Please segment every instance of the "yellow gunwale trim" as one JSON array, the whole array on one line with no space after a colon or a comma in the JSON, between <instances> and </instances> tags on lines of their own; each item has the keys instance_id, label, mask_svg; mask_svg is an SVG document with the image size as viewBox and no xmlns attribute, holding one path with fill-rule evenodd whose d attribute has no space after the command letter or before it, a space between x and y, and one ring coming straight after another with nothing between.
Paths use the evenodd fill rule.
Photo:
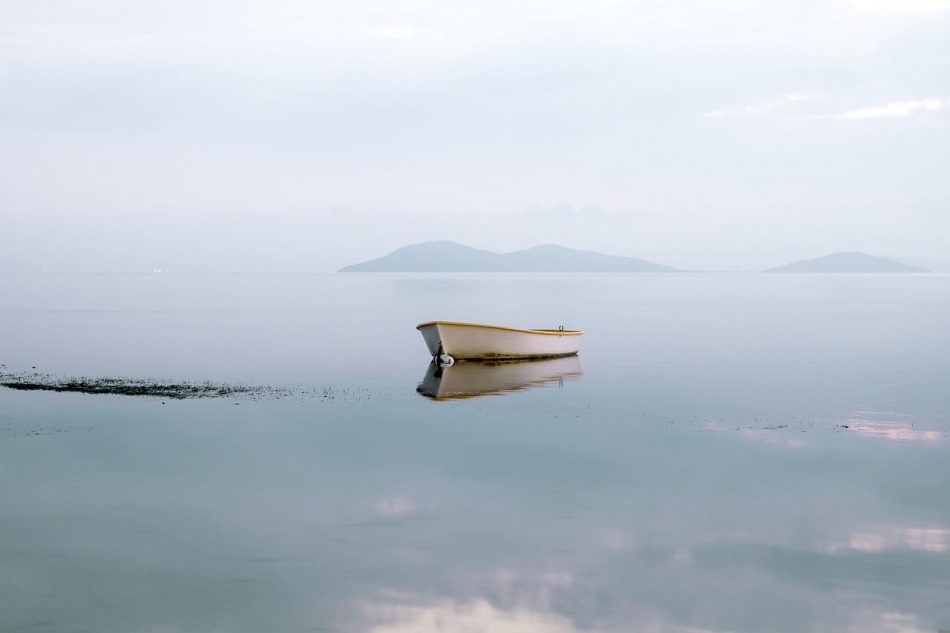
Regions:
<instances>
[{"instance_id":1,"label":"yellow gunwale trim","mask_svg":"<svg viewBox=\"0 0 950 633\"><path fill-rule=\"evenodd\" d=\"M424 327L432 325L450 325L470 327L474 327L512 331L535 334L560 336L567 335L581 335L585 333L581 330L532 329L518 328L514 327L498 325L475 323L447 321L436 320L419 324L415 329L421 329Z\"/></svg>"}]
</instances>

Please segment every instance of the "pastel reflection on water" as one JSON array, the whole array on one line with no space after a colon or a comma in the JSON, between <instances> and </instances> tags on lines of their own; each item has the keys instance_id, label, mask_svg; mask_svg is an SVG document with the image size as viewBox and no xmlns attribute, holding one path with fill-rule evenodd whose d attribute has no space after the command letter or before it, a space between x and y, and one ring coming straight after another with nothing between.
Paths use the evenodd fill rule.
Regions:
<instances>
[{"instance_id":1,"label":"pastel reflection on water","mask_svg":"<svg viewBox=\"0 0 950 633\"><path fill-rule=\"evenodd\" d=\"M855 551L869 553L878 553L895 550L910 550L923 552L942 553L950 551L950 529L943 527L926 526L920 527L885 526L868 526L855 531L850 536L845 543L836 543L827 549L831 553L836 553L840 551Z\"/></svg>"},{"instance_id":2,"label":"pastel reflection on water","mask_svg":"<svg viewBox=\"0 0 950 633\"><path fill-rule=\"evenodd\" d=\"M919 427L915 422L906 420L880 419L880 415L858 414L849 419L841 426L862 436L887 440L895 442L916 442L933 444L941 442L945 437L940 430Z\"/></svg>"}]
</instances>

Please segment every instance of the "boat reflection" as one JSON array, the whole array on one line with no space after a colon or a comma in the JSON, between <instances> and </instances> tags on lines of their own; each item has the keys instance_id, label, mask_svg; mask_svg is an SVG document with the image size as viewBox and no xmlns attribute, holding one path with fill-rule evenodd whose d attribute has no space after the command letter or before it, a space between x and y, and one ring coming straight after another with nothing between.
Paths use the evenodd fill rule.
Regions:
<instances>
[{"instance_id":1,"label":"boat reflection","mask_svg":"<svg viewBox=\"0 0 950 633\"><path fill-rule=\"evenodd\" d=\"M582 370L578 356L569 356L555 359L520 361L476 362L458 362L450 366L443 366L434 361L430 363L423 379L417 388L419 394L437 400L468 398L524 390L581 376Z\"/></svg>"}]
</instances>

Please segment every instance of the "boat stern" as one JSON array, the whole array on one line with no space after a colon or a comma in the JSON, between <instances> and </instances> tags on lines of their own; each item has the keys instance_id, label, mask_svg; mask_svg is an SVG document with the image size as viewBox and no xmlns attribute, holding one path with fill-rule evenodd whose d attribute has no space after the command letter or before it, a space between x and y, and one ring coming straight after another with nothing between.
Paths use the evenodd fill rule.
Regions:
<instances>
[{"instance_id":1,"label":"boat stern","mask_svg":"<svg viewBox=\"0 0 950 633\"><path fill-rule=\"evenodd\" d=\"M439 353L441 345L441 338L439 330L439 325L436 323L428 323L417 326L424 339L426 345L432 357L436 357Z\"/></svg>"}]
</instances>

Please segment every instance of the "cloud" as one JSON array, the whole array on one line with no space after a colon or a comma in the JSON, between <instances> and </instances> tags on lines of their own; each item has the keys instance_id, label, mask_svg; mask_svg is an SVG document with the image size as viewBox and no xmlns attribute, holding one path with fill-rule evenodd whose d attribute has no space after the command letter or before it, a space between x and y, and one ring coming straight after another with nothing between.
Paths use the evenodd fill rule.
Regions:
<instances>
[{"instance_id":1,"label":"cloud","mask_svg":"<svg viewBox=\"0 0 950 633\"><path fill-rule=\"evenodd\" d=\"M807 101L813 99L810 95L803 93L789 93L772 100L764 102L751 104L742 107L721 109L710 111L703 113L703 118L716 118L735 115L750 116L767 114L776 109L792 103Z\"/></svg>"},{"instance_id":2,"label":"cloud","mask_svg":"<svg viewBox=\"0 0 950 633\"><path fill-rule=\"evenodd\" d=\"M412 38L421 37L437 38L443 35L441 31L426 29L419 29L411 26L401 25L390 25L370 29L366 32L369 36L377 39L404 40Z\"/></svg>"},{"instance_id":3,"label":"cloud","mask_svg":"<svg viewBox=\"0 0 950 633\"><path fill-rule=\"evenodd\" d=\"M418 35L418 30L412 27L404 26L387 26L369 30L368 34L372 37L383 39L407 39Z\"/></svg>"},{"instance_id":4,"label":"cloud","mask_svg":"<svg viewBox=\"0 0 950 633\"><path fill-rule=\"evenodd\" d=\"M589 205L578 207L565 202L561 202L552 206L534 205L525 210L525 214L532 219L539 219L549 221L571 221L576 220L609 223L623 222L625 218L621 213Z\"/></svg>"},{"instance_id":5,"label":"cloud","mask_svg":"<svg viewBox=\"0 0 950 633\"><path fill-rule=\"evenodd\" d=\"M879 13L883 12L896 13L914 13L940 11L950 11L950 0L852 0L851 5L852 9L858 12L872 12Z\"/></svg>"},{"instance_id":6,"label":"cloud","mask_svg":"<svg viewBox=\"0 0 950 633\"><path fill-rule=\"evenodd\" d=\"M923 112L943 110L950 107L950 99L931 98L927 99L892 102L882 106L861 108L822 117L843 120L858 120L876 118L896 118L909 117Z\"/></svg>"}]
</instances>

